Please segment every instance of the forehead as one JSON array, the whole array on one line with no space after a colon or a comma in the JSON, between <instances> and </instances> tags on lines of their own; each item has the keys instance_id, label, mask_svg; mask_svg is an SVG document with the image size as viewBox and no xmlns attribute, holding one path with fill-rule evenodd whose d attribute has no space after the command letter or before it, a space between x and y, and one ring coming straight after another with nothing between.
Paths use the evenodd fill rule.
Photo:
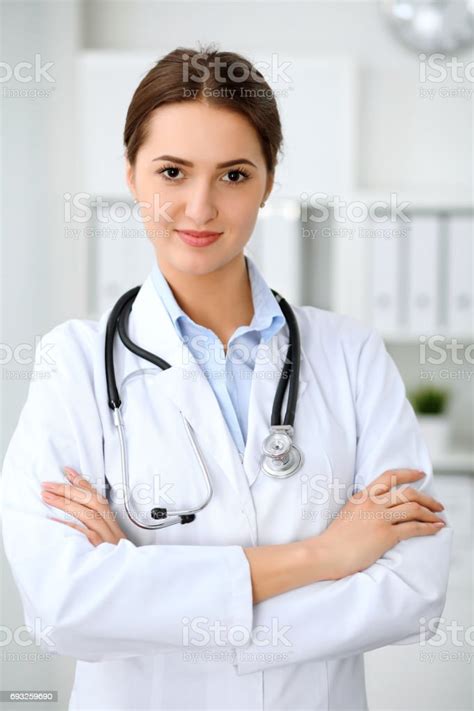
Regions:
<instances>
[{"instance_id":1,"label":"forehead","mask_svg":"<svg viewBox=\"0 0 474 711\"><path fill-rule=\"evenodd\" d=\"M224 108L211 107L195 100L161 106L153 112L149 121L147 138L141 149L145 157L153 157L166 153L196 162L212 164L236 158L248 158L256 162L263 162L263 157L257 132L250 120L241 114Z\"/></svg>"}]
</instances>

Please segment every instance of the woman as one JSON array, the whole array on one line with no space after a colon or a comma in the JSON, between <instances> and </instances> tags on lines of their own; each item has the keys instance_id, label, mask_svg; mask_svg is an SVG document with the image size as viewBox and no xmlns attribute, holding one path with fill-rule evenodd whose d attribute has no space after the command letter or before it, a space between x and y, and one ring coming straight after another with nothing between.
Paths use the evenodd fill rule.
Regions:
<instances>
[{"instance_id":1,"label":"woman","mask_svg":"<svg viewBox=\"0 0 474 711\"><path fill-rule=\"evenodd\" d=\"M155 368L114 341L115 374L123 402L130 480L138 513L147 515L157 495L149 496L152 476L159 479L159 496L177 506L202 501L203 484L187 444L180 413L190 422L212 478L213 497L189 524L154 530L138 527L125 515L120 452L104 379L104 346L109 309L98 321L67 320L45 336L40 347L50 346L54 361L41 363L4 461L3 525L6 551L20 591L28 624L40 617L48 632L45 650L79 660L69 709L367 709L362 652L389 644L417 642L421 625L441 614L445 599L452 532L434 495L431 464L399 374L377 333L353 319L309 306L294 308L301 336L302 354L293 442L303 454L302 465L294 476L277 481L261 469L261 443L268 433L272 403L288 347L289 329L280 305L244 249L272 187L282 136L277 106L264 79L244 57L232 53L178 48L160 60L141 81L132 99L125 122L126 177L155 253L154 267L138 293L127 323L131 340L170 363L169 369Z\"/></svg>"}]
</instances>

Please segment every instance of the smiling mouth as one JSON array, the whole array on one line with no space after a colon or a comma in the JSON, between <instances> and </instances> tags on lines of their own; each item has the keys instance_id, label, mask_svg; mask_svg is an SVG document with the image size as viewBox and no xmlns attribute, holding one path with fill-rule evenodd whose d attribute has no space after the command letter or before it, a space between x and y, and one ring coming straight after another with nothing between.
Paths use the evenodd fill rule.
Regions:
<instances>
[{"instance_id":1,"label":"smiling mouth","mask_svg":"<svg viewBox=\"0 0 474 711\"><path fill-rule=\"evenodd\" d=\"M179 232L184 233L193 237L203 238L206 237L216 237L220 235L221 234L220 232L208 231L182 230L176 230Z\"/></svg>"},{"instance_id":2,"label":"smiling mouth","mask_svg":"<svg viewBox=\"0 0 474 711\"><path fill-rule=\"evenodd\" d=\"M213 232L198 232L194 231L188 232L189 231L176 230L177 233L181 240L188 245L195 247L204 247L213 243L219 239L223 233Z\"/></svg>"}]
</instances>

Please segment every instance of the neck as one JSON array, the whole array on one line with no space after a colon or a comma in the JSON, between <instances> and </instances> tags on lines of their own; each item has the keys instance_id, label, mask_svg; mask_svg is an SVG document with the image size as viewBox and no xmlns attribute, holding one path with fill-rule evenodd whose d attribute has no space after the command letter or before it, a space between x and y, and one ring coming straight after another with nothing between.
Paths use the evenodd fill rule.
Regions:
<instances>
[{"instance_id":1,"label":"neck","mask_svg":"<svg viewBox=\"0 0 474 711\"><path fill-rule=\"evenodd\" d=\"M221 268L210 273L202 275L190 275L174 269L167 263L159 263L159 267L172 290L178 304L193 321L213 331L225 346L232 333L240 326L250 324L254 314L252 292L244 254L242 252Z\"/></svg>"}]
</instances>

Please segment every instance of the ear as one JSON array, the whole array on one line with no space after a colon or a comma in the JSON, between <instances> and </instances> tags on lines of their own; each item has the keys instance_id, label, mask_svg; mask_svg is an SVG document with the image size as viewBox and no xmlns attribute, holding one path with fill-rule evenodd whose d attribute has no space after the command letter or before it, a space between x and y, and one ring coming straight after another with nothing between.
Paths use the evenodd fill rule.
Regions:
<instances>
[{"instance_id":1,"label":"ear","mask_svg":"<svg viewBox=\"0 0 474 711\"><path fill-rule=\"evenodd\" d=\"M133 197L135 197L135 172L128 159L129 158L125 158L125 176L128 187Z\"/></svg>"},{"instance_id":2,"label":"ear","mask_svg":"<svg viewBox=\"0 0 474 711\"><path fill-rule=\"evenodd\" d=\"M273 187L275 174L274 175L274 172L268 174L266 186L265 193L262 199L262 200L266 201L268 198L271 192Z\"/></svg>"}]
</instances>

